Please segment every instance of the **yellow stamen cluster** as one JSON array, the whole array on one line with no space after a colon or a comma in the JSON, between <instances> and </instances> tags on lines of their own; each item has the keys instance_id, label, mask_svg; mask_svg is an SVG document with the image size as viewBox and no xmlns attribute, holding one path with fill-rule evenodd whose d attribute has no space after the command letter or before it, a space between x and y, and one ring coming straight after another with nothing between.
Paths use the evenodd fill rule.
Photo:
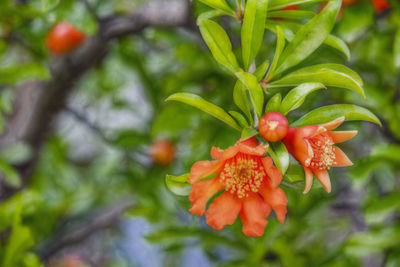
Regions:
<instances>
[{"instance_id":1,"label":"yellow stamen cluster","mask_svg":"<svg viewBox=\"0 0 400 267\"><path fill-rule=\"evenodd\" d=\"M335 161L336 157L334 151L334 143L330 137L326 133L322 133L313 138L309 139L309 141L313 150L314 156L311 160L310 167L317 169L324 170L329 168L336 163Z\"/></svg>"},{"instance_id":2,"label":"yellow stamen cluster","mask_svg":"<svg viewBox=\"0 0 400 267\"><path fill-rule=\"evenodd\" d=\"M224 166L223 170L220 175L220 179L225 185L225 190L232 193L236 193L239 198L247 197L249 192L258 192L258 190L261 185L263 179L266 175L261 160L257 157L247 155L240 153L233 158L227 161Z\"/></svg>"}]
</instances>

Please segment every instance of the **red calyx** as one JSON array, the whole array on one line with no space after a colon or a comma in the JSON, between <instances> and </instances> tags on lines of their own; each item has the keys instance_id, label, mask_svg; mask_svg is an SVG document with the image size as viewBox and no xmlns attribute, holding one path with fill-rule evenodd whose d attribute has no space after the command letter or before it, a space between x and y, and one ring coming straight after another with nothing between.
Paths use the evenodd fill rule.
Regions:
<instances>
[{"instance_id":1,"label":"red calyx","mask_svg":"<svg viewBox=\"0 0 400 267\"><path fill-rule=\"evenodd\" d=\"M261 117L259 125L259 130L261 135L265 140L273 142L279 141L283 139L287 135L288 129L288 121L285 116L278 112L268 112Z\"/></svg>"}]
</instances>

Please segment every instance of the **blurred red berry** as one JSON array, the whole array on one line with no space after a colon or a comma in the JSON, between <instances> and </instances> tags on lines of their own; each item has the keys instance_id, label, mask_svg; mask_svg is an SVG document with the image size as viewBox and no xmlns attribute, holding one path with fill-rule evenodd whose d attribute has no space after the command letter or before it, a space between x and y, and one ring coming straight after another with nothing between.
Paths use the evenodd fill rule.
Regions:
<instances>
[{"instance_id":1,"label":"blurred red berry","mask_svg":"<svg viewBox=\"0 0 400 267\"><path fill-rule=\"evenodd\" d=\"M388 0L371 0L374 7L374 10L377 12L379 12L387 9L391 7L390 6L388 2L386 1Z\"/></svg>"},{"instance_id":2,"label":"blurred red berry","mask_svg":"<svg viewBox=\"0 0 400 267\"><path fill-rule=\"evenodd\" d=\"M283 139L286 135L288 131L288 121L285 116L278 112L268 112L261 117L259 125L259 130L261 135L265 140L273 142L279 141Z\"/></svg>"},{"instance_id":3,"label":"blurred red berry","mask_svg":"<svg viewBox=\"0 0 400 267\"><path fill-rule=\"evenodd\" d=\"M68 53L76 48L86 39L86 35L79 31L74 26L67 22L63 22L56 24L49 33L46 38L46 44L50 51L56 55L60 55Z\"/></svg>"},{"instance_id":4,"label":"blurred red berry","mask_svg":"<svg viewBox=\"0 0 400 267\"><path fill-rule=\"evenodd\" d=\"M154 162L160 165L167 165L171 163L174 160L176 152L175 146L170 141L166 140L160 140L153 143L153 144L150 149L150 154Z\"/></svg>"}]
</instances>

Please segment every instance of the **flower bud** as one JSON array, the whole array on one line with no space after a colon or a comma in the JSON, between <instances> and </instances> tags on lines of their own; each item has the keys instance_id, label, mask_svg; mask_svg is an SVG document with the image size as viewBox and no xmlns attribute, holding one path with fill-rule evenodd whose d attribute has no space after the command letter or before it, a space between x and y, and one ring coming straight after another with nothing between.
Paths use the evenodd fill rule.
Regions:
<instances>
[{"instance_id":1,"label":"flower bud","mask_svg":"<svg viewBox=\"0 0 400 267\"><path fill-rule=\"evenodd\" d=\"M265 140L273 142L279 141L283 139L287 134L288 130L288 121L285 116L278 112L268 112L261 117L259 125L259 130L261 135Z\"/></svg>"}]
</instances>

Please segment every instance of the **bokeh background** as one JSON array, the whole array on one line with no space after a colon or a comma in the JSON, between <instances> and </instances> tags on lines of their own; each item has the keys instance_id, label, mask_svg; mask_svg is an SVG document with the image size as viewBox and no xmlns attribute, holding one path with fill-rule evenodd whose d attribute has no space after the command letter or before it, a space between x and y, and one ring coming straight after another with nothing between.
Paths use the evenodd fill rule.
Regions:
<instances>
[{"instance_id":1,"label":"bokeh background","mask_svg":"<svg viewBox=\"0 0 400 267\"><path fill-rule=\"evenodd\" d=\"M382 128L371 123L347 122L343 128L360 130L358 136L341 146L355 163L353 167L332 169L333 192L329 194L316 185L308 195L302 195L303 182L284 185L289 201L287 218L283 226L272 217L262 238L249 238L242 235L240 221L218 232L205 225L204 219L189 214L187 197L174 195L165 184L165 174L179 175L187 172L195 161L208 159L210 146L228 147L239 138L238 134L212 117L184 104L163 102L169 94L183 91L195 93L227 109L233 108L232 91L235 81L214 60L202 40L195 22L196 16L209 9L196 1L172 0L0 0L0 264L5 267L76 266L203 266L400 266L400 1L388 0L386 6L370 0L345 1L333 33L346 40L351 52L351 61L326 45L319 48L304 64L334 62L348 65L364 78L367 100L347 90L324 90L310 95L301 109L292 114L291 121L320 105L340 103L354 103L369 108L382 120ZM90 37L76 51L64 56L53 56L43 42L51 28L59 21L68 21ZM163 166L153 161L150 147L159 140L168 140L176 149L174 161ZM224 17L221 22L228 31L235 50L240 46L240 27ZM261 53L263 58L273 58L275 35L268 32ZM322 2L314 2L300 8L316 11L320 10Z\"/></svg>"}]
</instances>

